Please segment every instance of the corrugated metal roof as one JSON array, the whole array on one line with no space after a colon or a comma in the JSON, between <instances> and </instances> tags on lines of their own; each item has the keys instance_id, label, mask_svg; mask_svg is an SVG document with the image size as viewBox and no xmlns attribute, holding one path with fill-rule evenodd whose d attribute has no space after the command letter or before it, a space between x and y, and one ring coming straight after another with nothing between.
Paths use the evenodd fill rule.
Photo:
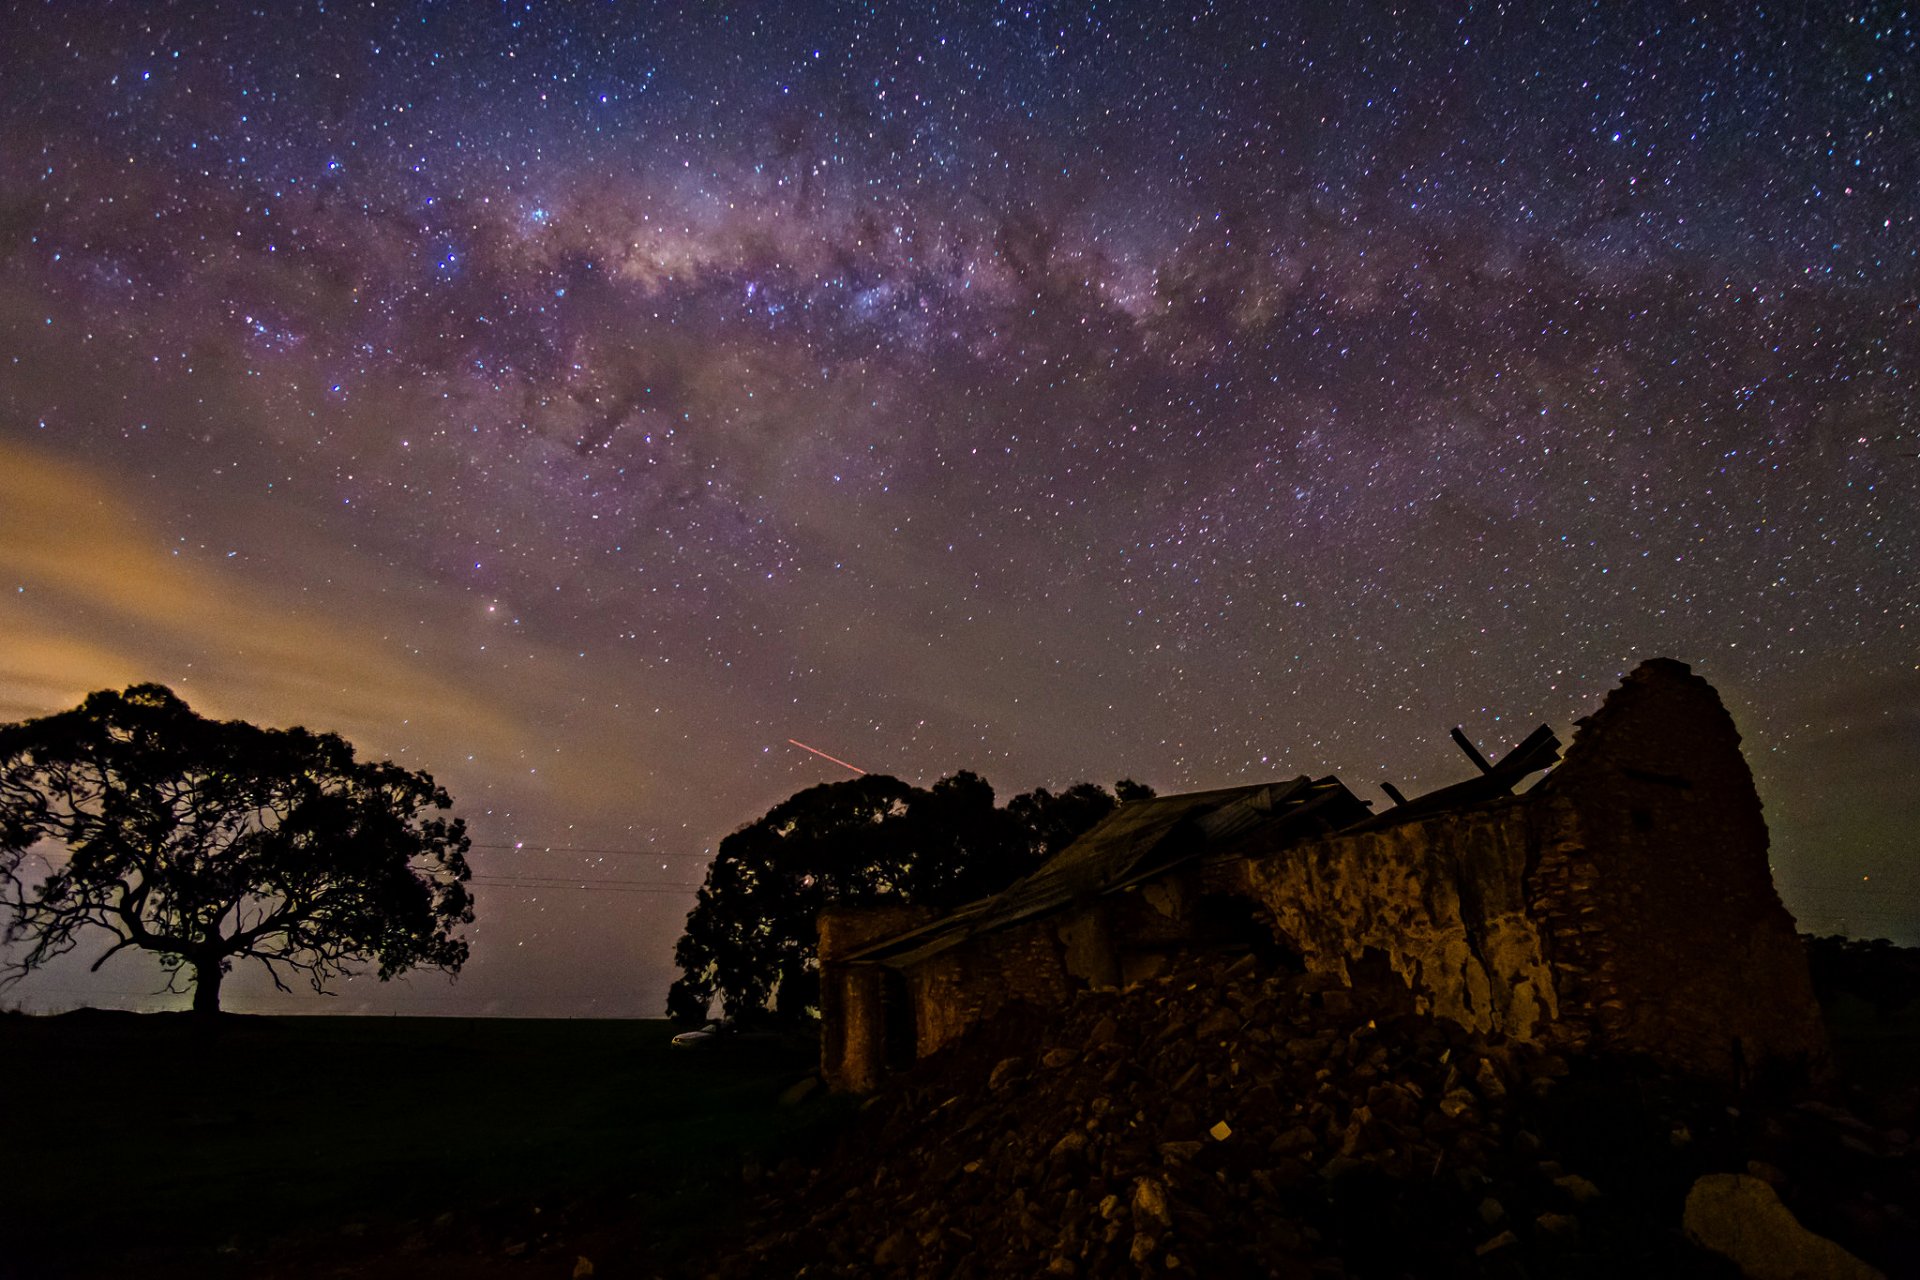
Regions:
<instances>
[{"instance_id":1,"label":"corrugated metal roof","mask_svg":"<svg viewBox=\"0 0 1920 1280\"><path fill-rule=\"evenodd\" d=\"M1166 796L1124 803L1040 868L997 895L963 907L918 929L876 942L848 956L850 960L877 960L895 966L909 966L980 934L997 930L1136 883L1265 828L1276 837L1297 826L1301 833L1346 825L1365 817L1368 808L1332 776L1313 781L1303 776L1291 781Z\"/></svg>"}]
</instances>

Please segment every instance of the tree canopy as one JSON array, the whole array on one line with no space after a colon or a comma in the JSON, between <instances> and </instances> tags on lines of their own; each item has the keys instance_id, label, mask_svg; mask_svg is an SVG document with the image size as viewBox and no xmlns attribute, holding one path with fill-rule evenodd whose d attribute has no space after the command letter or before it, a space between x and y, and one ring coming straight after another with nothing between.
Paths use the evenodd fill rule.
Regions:
<instances>
[{"instance_id":1,"label":"tree canopy","mask_svg":"<svg viewBox=\"0 0 1920 1280\"><path fill-rule=\"evenodd\" d=\"M282 991L296 974L322 993L328 981L370 961L381 980L420 966L456 973L469 953L456 929L473 920L464 822L444 816L452 801L427 773L358 759L340 736L203 718L163 685L147 684L91 695L72 711L0 727L0 909L10 913L3 939L17 950L4 969L13 982L98 933L111 943L92 968L130 947L156 954L171 989L190 981L196 1012L217 1012L222 979L238 960L258 961Z\"/></svg>"},{"instance_id":2,"label":"tree canopy","mask_svg":"<svg viewBox=\"0 0 1920 1280\"><path fill-rule=\"evenodd\" d=\"M824 784L801 791L722 840L674 954L682 974L669 991L668 1013L679 1020L699 1020L717 997L730 1017L798 1021L815 1015L818 996L816 919L822 907L894 901L947 909L998 891L1039 865L1116 807L1115 795L1092 783L1080 783L1056 795L1043 788L1028 792L997 809L992 787L977 774L961 771L924 789L883 774ZM1115 788L1123 800L1152 796L1151 788L1126 780Z\"/></svg>"}]
</instances>

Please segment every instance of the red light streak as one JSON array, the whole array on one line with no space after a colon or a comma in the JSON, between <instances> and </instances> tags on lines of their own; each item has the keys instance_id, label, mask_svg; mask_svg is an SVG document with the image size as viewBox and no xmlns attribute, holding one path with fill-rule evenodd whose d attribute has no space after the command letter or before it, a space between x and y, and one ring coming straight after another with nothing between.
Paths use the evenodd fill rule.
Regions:
<instances>
[{"instance_id":1,"label":"red light streak","mask_svg":"<svg viewBox=\"0 0 1920 1280\"><path fill-rule=\"evenodd\" d=\"M809 745L789 737L787 741L792 745L799 747L813 754L850 770L854 773L862 776L866 775L867 771Z\"/></svg>"}]
</instances>

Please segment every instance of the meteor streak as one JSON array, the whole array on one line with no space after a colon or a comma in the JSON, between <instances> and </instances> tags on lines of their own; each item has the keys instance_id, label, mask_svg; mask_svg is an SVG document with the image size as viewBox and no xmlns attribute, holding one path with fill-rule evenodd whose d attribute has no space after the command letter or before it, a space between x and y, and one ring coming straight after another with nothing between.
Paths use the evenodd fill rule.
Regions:
<instances>
[{"instance_id":1,"label":"meteor streak","mask_svg":"<svg viewBox=\"0 0 1920 1280\"><path fill-rule=\"evenodd\" d=\"M866 775L867 771L809 745L790 738L788 742L813 754L850 770L855 774Z\"/></svg>"}]
</instances>

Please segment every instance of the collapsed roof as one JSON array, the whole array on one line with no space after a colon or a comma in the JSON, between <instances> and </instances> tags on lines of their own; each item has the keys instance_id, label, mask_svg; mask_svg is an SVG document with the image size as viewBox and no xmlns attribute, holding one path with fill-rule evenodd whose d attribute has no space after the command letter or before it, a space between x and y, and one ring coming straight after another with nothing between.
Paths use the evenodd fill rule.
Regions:
<instances>
[{"instance_id":1,"label":"collapsed roof","mask_svg":"<svg viewBox=\"0 0 1920 1280\"><path fill-rule=\"evenodd\" d=\"M1480 776L1406 801L1389 785L1395 807L1377 815L1332 775L1126 801L1038 869L997 894L962 907L920 927L875 942L845 956L845 960L907 968L969 940L1078 903L1125 890L1195 860L1247 848L1270 852L1310 837L1361 826L1376 827L1486 801L1506 794L1529 775L1557 762L1559 740L1543 725L1496 764L1489 764L1457 728L1452 735L1480 771Z\"/></svg>"}]
</instances>

